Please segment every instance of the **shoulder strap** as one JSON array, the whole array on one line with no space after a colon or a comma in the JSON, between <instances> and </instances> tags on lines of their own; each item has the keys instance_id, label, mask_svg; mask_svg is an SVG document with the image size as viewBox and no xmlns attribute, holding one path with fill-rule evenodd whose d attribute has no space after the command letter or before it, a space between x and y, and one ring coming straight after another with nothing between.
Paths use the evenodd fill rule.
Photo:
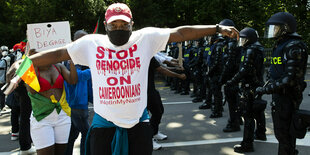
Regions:
<instances>
[{"instance_id":1,"label":"shoulder strap","mask_svg":"<svg viewBox=\"0 0 310 155\"><path fill-rule=\"evenodd\" d=\"M1 59L0 61L2 61L3 60L5 64L5 66L4 67L0 67L0 70L6 70L7 68L7 61L5 59Z\"/></svg>"},{"instance_id":2,"label":"shoulder strap","mask_svg":"<svg viewBox=\"0 0 310 155\"><path fill-rule=\"evenodd\" d=\"M60 74L61 74L58 68L54 65L53 65L59 73Z\"/></svg>"}]
</instances>

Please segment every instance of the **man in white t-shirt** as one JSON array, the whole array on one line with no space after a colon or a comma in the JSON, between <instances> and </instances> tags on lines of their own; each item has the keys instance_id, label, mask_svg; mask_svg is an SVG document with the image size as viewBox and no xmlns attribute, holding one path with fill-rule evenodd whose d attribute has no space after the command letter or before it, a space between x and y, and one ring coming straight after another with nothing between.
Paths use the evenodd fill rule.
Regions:
<instances>
[{"instance_id":1,"label":"man in white t-shirt","mask_svg":"<svg viewBox=\"0 0 310 155\"><path fill-rule=\"evenodd\" d=\"M214 25L183 26L175 28L158 28L150 27L135 31L132 31L133 24L131 11L126 4L116 3L109 6L105 14L105 28L108 35L95 34L87 35L71 43L64 47L41 52L30 57L35 66L42 66L70 59L76 64L87 66L91 69L95 114L86 145L89 146L86 150L87 154L141 154L146 155L152 153L152 134L148 120L149 118L146 110L147 100L147 91L148 69L151 58L159 51L164 50L168 42L179 42L188 40L192 40L217 33L221 33L230 37L239 37L239 32L233 27Z\"/></svg>"}]
</instances>

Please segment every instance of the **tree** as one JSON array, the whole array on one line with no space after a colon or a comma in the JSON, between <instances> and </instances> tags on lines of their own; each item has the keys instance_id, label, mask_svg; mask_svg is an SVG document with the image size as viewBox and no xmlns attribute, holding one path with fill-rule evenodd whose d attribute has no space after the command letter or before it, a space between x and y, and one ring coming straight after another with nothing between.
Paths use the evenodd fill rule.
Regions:
<instances>
[{"instance_id":1,"label":"tree","mask_svg":"<svg viewBox=\"0 0 310 155\"><path fill-rule=\"evenodd\" d=\"M79 29L83 29L90 33L94 30L97 21L100 16L101 22L99 29L99 33L104 33L104 29L102 23L107 6L115 2L122 2L128 4L132 11L134 19L134 28L137 29L148 26L163 27L175 27L181 25L208 24L215 24L226 18L233 20L239 30L247 27L251 27L257 30L260 36L263 36L265 28L265 23L272 14L282 11L287 11L291 13L296 17L298 24L298 33L302 35L308 44L310 44L310 29L308 29L310 22L310 2L307 0L274 0L276 1L264 0L251 1L245 0L142 0L76 0L2 0L0 3L0 43L8 45L11 47L16 43L26 38L26 26L30 23L36 23L60 21L70 21L71 31L73 33ZM270 40L262 40L265 45L271 46Z\"/></svg>"}]
</instances>

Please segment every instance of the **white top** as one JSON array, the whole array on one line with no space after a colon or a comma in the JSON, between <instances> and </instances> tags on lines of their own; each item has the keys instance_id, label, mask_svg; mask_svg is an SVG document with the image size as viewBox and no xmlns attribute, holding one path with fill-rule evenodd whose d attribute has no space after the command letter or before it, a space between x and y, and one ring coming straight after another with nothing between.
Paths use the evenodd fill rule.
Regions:
<instances>
[{"instance_id":1,"label":"white top","mask_svg":"<svg viewBox=\"0 0 310 155\"><path fill-rule=\"evenodd\" d=\"M150 61L157 51L161 51L164 50L170 35L170 29L151 28L151 27L133 32L128 42L121 46L114 46L109 40L107 35L93 34L87 35L67 45L66 47L71 58L74 63L87 66L91 69L94 103L94 111L102 117L120 127L126 128L130 128L137 124L147 104L147 90L148 70Z\"/></svg>"},{"instance_id":2,"label":"white top","mask_svg":"<svg viewBox=\"0 0 310 155\"><path fill-rule=\"evenodd\" d=\"M171 61L173 58L169 56L164 54L164 53L159 52L154 55L155 58L161 65L166 66L168 66L162 62L167 61Z\"/></svg>"}]
</instances>

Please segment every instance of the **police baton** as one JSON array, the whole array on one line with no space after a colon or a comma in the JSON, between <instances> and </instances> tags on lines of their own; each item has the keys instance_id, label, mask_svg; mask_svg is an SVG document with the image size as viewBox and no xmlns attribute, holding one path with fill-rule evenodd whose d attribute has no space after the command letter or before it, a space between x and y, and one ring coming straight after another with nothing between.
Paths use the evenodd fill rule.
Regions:
<instances>
[{"instance_id":1,"label":"police baton","mask_svg":"<svg viewBox=\"0 0 310 155\"><path fill-rule=\"evenodd\" d=\"M268 80L268 82L267 80L263 86L264 87L266 87L270 82L270 80ZM259 95L257 95L256 94L255 99L257 99Z\"/></svg>"}]
</instances>

